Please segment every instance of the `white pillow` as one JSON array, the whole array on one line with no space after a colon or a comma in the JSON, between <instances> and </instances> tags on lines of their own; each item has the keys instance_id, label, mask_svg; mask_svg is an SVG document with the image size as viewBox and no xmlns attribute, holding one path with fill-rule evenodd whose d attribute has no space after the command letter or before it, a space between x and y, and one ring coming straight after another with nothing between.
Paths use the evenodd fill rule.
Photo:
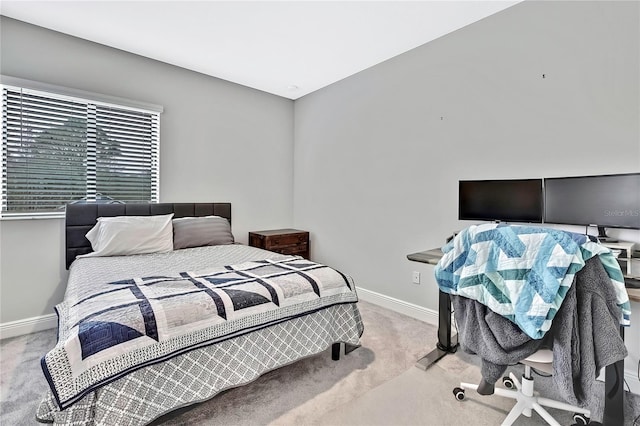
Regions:
<instances>
[{"instance_id":1,"label":"white pillow","mask_svg":"<svg viewBox=\"0 0 640 426\"><path fill-rule=\"evenodd\" d=\"M94 252L79 257L111 256L166 252L173 250L173 233L172 222L173 214L168 215L100 217L95 225L86 235L92 246Z\"/></svg>"}]
</instances>

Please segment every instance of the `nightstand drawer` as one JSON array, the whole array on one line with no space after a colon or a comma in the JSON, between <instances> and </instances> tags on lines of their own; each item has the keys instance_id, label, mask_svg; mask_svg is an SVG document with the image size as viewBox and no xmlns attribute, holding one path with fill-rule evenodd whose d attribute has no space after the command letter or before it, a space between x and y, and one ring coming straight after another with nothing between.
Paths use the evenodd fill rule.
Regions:
<instances>
[{"instance_id":1,"label":"nightstand drawer","mask_svg":"<svg viewBox=\"0 0 640 426\"><path fill-rule=\"evenodd\" d=\"M306 254L308 251L308 246L305 242L304 244L294 245L283 247L274 247L270 250L276 251L282 254L306 256Z\"/></svg>"},{"instance_id":2,"label":"nightstand drawer","mask_svg":"<svg viewBox=\"0 0 640 426\"><path fill-rule=\"evenodd\" d=\"M268 236L265 237L265 242L269 247L274 248L283 248L302 244L306 244L308 240L308 233L301 233L297 234L291 234Z\"/></svg>"}]
</instances>

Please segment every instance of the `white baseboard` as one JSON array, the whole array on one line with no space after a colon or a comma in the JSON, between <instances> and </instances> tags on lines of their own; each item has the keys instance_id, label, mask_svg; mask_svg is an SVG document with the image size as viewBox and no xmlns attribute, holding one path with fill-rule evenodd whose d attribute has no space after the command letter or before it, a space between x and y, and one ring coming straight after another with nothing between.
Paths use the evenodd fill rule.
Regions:
<instances>
[{"instance_id":1,"label":"white baseboard","mask_svg":"<svg viewBox=\"0 0 640 426\"><path fill-rule=\"evenodd\" d=\"M57 327L57 314L49 314L46 315L8 322L0 324L0 339L18 336Z\"/></svg>"},{"instance_id":2,"label":"white baseboard","mask_svg":"<svg viewBox=\"0 0 640 426\"><path fill-rule=\"evenodd\" d=\"M359 287L357 289L358 297L362 300L391 310L434 325L438 325L438 311L430 309L375 292Z\"/></svg>"},{"instance_id":3,"label":"white baseboard","mask_svg":"<svg viewBox=\"0 0 640 426\"><path fill-rule=\"evenodd\" d=\"M640 380L638 377L637 372L630 370L624 370L624 378L628 386L631 393L638 395L640 395ZM626 385L624 389L627 389Z\"/></svg>"}]
</instances>

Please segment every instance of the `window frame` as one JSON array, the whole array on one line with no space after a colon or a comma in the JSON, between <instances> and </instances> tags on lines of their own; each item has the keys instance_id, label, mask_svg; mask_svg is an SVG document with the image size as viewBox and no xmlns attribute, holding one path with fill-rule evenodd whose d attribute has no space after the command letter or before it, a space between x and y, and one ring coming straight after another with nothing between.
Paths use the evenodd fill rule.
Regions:
<instances>
[{"instance_id":1,"label":"window frame","mask_svg":"<svg viewBox=\"0 0 640 426\"><path fill-rule=\"evenodd\" d=\"M125 110L154 115L154 139L150 151L152 155L152 174L151 178L152 192L155 196L149 203L158 203L160 199L160 115L165 109L159 105L141 102L95 93L27 80L4 75L0 75L0 88L4 94L4 88L16 91L23 91L41 96L77 102L104 107ZM0 207L0 220L42 219L63 218L65 214L63 209L59 211L35 212L19 212L3 211ZM4 149L1 156L2 162L0 177L0 198L6 195L4 140L5 136L3 127L2 142L0 149ZM0 123L5 123L4 106L0 110ZM0 200L0 206L5 207L6 199Z\"/></svg>"}]
</instances>

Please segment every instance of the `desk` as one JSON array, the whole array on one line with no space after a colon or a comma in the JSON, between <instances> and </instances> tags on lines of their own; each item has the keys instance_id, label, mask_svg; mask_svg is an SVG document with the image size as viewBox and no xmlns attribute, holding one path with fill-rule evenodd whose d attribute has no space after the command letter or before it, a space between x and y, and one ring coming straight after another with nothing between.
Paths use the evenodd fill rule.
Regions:
<instances>
[{"instance_id":1,"label":"desk","mask_svg":"<svg viewBox=\"0 0 640 426\"><path fill-rule=\"evenodd\" d=\"M603 424L609 426L622 426L624 422L623 406L624 390L623 385L624 359L606 367L605 372L605 406L603 418ZM457 344L453 345L451 341L451 303L449 295L439 290L439 308L438 341L434 350L417 361L416 366L425 370L447 354L454 352ZM408 260L429 264L436 265L443 255L440 248L436 248L407 255ZM640 289L633 288L627 288L627 292L631 300L640 301ZM620 327L621 336L624 340L624 328Z\"/></svg>"},{"instance_id":2,"label":"desk","mask_svg":"<svg viewBox=\"0 0 640 426\"><path fill-rule=\"evenodd\" d=\"M409 260L435 265L439 262L443 255L441 248L432 249L407 255L407 257Z\"/></svg>"},{"instance_id":3,"label":"desk","mask_svg":"<svg viewBox=\"0 0 640 426\"><path fill-rule=\"evenodd\" d=\"M631 301L640 302L640 288L627 288L627 291L629 298Z\"/></svg>"}]
</instances>

